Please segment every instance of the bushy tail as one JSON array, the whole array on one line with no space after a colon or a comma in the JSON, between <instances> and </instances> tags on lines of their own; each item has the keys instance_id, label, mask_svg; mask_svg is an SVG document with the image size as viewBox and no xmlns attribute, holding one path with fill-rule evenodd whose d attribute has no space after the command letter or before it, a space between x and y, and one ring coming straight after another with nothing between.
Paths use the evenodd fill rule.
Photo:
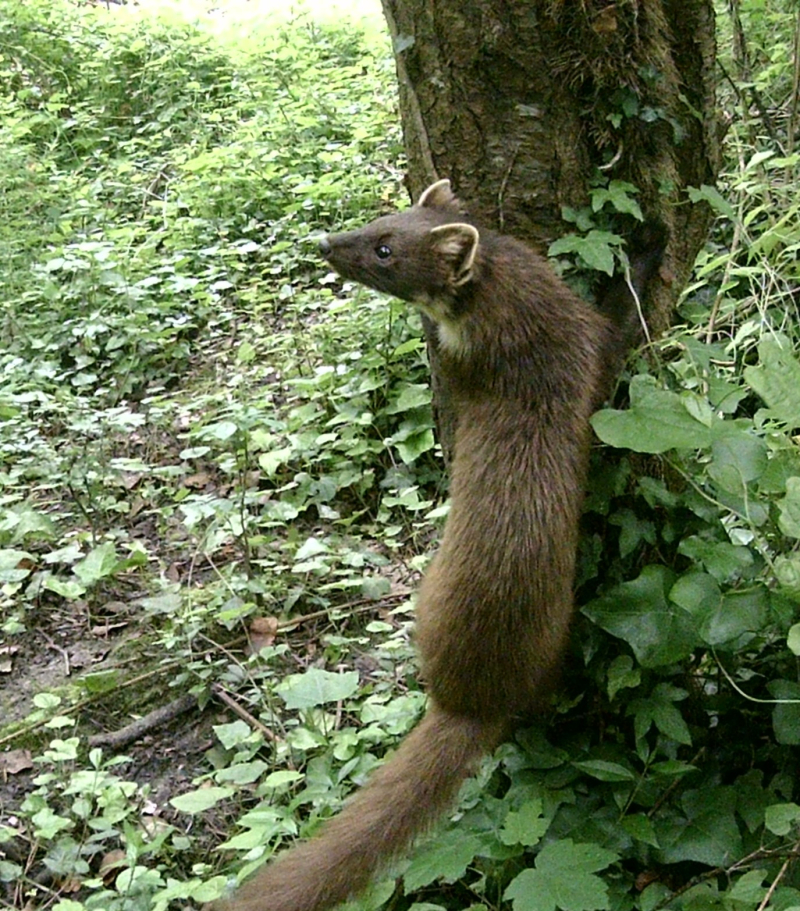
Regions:
<instances>
[{"instance_id":1,"label":"bushy tail","mask_svg":"<svg viewBox=\"0 0 800 911\"><path fill-rule=\"evenodd\" d=\"M232 911L325 911L363 891L375 874L404 852L416 836L426 830L454 801L460 784L483 754L492 749L501 740L505 725L451 715L433 706L392 757L346 805L340 814L324 824L320 834L282 854L242 887L231 902Z\"/></svg>"}]
</instances>

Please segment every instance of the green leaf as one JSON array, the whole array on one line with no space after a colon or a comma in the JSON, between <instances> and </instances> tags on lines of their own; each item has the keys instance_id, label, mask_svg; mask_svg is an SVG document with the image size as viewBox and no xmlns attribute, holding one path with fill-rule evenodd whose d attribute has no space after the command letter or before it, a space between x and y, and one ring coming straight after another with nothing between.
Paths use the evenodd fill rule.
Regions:
<instances>
[{"instance_id":1,"label":"green leaf","mask_svg":"<svg viewBox=\"0 0 800 911\"><path fill-rule=\"evenodd\" d=\"M409 383L402 386L399 392L384 409L385 414L396 414L429 405L431 401L431 391L428 384L413 384Z\"/></svg>"},{"instance_id":2,"label":"green leaf","mask_svg":"<svg viewBox=\"0 0 800 911\"><path fill-rule=\"evenodd\" d=\"M600 211L606 202L610 203L614 211L624 214L629 214L642 222L643 216L637 200L632 196L639 191L636 186L628 182L619 180L611 180L606 188L601 187L591 191L591 205L594 212Z\"/></svg>"},{"instance_id":3,"label":"green leaf","mask_svg":"<svg viewBox=\"0 0 800 911\"><path fill-rule=\"evenodd\" d=\"M800 685L790 680L781 679L770 682L767 688L774 699L783 701L774 705L772 715L773 727L778 743L786 745L800 745Z\"/></svg>"},{"instance_id":4,"label":"green leaf","mask_svg":"<svg viewBox=\"0 0 800 911\"><path fill-rule=\"evenodd\" d=\"M767 871L759 869L749 871L735 881L731 889L727 892L726 897L731 902L745 902L749 907L758 906L766 894L766 889L762 884L767 875ZM729 906L727 899L724 905Z\"/></svg>"},{"instance_id":5,"label":"green leaf","mask_svg":"<svg viewBox=\"0 0 800 911\"><path fill-rule=\"evenodd\" d=\"M567 253L577 253L588 267L605 273L611 277L614 270L614 261L613 244L619 242L618 236L610 233L591 229L586 236L581 236L574 234L567 234L553 242L548 249L548 255L555 256Z\"/></svg>"},{"instance_id":6,"label":"green leaf","mask_svg":"<svg viewBox=\"0 0 800 911\"><path fill-rule=\"evenodd\" d=\"M759 366L744 368L744 378L766 404L770 415L792 427L800 426L800 364L795 356L792 343L785 335L777 334L763 337L758 346Z\"/></svg>"},{"instance_id":7,"label":"green leaf","mask_svg":"<svg viewBox=\"0 0 800 911\"><path fill-rule=\"evenodd\" d=\"M181 606L181 596L176 592L170 592L168 591L161 594L142 598L137 601L146 611L154 613L167 615L175 613Z\"/></svg>"},{"instance_id":8,"label":"green leaf","mask_svg":"<svg viewBox=\"0 0 800 911\"><path fill-rule=\"evenodd\" d=\"M261 783L261 789L284 789L288 786L302 780L303 774L299 772L291 770L279 770L267 776Z\"/></svg>"},{"instance_id":9,"label":"green leaf","mask_svg":"<svg viewBox=\"0 0 800 911\"><path fill-rule=\"evenodd\" d=\"M42 586L45 590L53 592L69 600L76 600L86 593L86 586L74 579L63 579L58 576L52 575L47 575L42 582Z\"/></svg>"},{"instance_id":10,"label":"green leaf","mask_svg":"<svg viewBox=\"0 0 800 911\"><path fill-rule=\"evenodd\" d=\"M87 555L85 559L73 565L72 570L84 585L89 586L113 574L119 562L114 545L109 541L96 547Z\"/></svg>"},{"instance_id":11,"label":"green leaf","mask_svg":"<svg viewBox=\"0 0 800 911\"><path fill-rule=\"evenodd\" d=\"M0 549L0 584L19 582L26 578L31 573L34 562L32 555L25 551L10 549ZM25 563L31 564L26 568Z\"/></svg>"},{"instance_id":12,"label":"green leaf","mask_svg":"<svg viewBox=\"0 0 800 911\"><path fill-rule=\"evenodd\" d=\"M695 562L702 563L708 572L720 583L726 582L733 576L750 567L753 562L753 555L747 547L734 545L727 541L708 541L696 536L691 536L680 541L679 553L688 557Z\"/></svg>"},{"instance_id":13,"label":"green leaf","mask_svg":"<svg viewBox=\"0 0 800 911\"><path fill-rule=\"evenodd\" d=\"M535 869L526 869L511 882L504 893L504 898L512 900L514 911L599 911L610 908L607 885L594 873L607 867L618 859L618 855L595 844L576 844L569 838L545 846L537 857Z\"/></svg>"},{"instance_id":14,"label":"green leaf","mask_svg":"<svg viewBox=\"0 0 800 911\"><path fill-rule=\"evenodd\" d=\"M779 515L778 523L783 533L792 538L800 538L800 477L789 477L786 483L786 495L778 501Z\"/></svg>"},{"instance_id":15,"label":"green leaf","mask_svg":"<svg viewBox=\"0 0 800 911\"><path fill-rule=\"evenodd\" d=\"M738 422L720 421L715 424L713 429L712 460L708 468L709 474L723 489L742 497L748 483L760 478L767 464L767 446L763 439L754 435L751 422L743 422L749 425L749 430L741 427Z\"/></svg>"},{"instance_id":16,"label":"green leaf","mask_svg":"<svg viewBox=\"0 0 800 911\"><path fill-rule=\"evenodd\" d=\"M800 823L800 806L792 802L787 803L777 804L765 808L765 825L768 830L774 834L782 837L788 835L795 824Z\"/></svg>"},{"instance_id":17,"label":"green leaf","mask_svg":"<svg viewBox=\"0 0 800 911\"><path fill-rule=\"evenodd\" d=\"M311 536L299 547L295 554L295 561L299 563L321 554L326 554L330 552L329 545L313 536Z\"/></svg>"},{"instance_id":18,"label":"green leaf","mask_svg":"<svg viewBox=\"0 0 800 911\"><path fill-rule=\"evenodd\" d=\"M461 877L480 849L482 843L479 836L466 834L457 827L446 831L433 840L421 846L403 875L406 895L440 878L448 882L453 882Z\"/></svg>"},{"instance_id":19,"label":"green leaf","mask_svg":"<svg viewBox=\"0 0 800 911\"><path fill-rule=\"evenodd\" d=\"M628 655L619 655L612 661L607 670L608 688L608 696L611 701L622 688L635 688L641 683L641 671L634 667L633 659Z\"/></svg>"},{"instance_id":20,"label":"green leaf","mask_svg":"<svg viewBox=\"0 0 800 911\"><path fill-rule=\"evenodd\" d=\"M659 684L654 689L650 697L632 700L626 710L626 714L635 716L635 732L637 741L644 737L654 723L661 734L683 744L689 745L692 741L688 727L680 712L673 703L685 699L687 692L665 684Z\"/></svg>"},{"instance_id":21,"label":"green leaf","mask_svg":"<svg viewBox=\"0 0 800 911\"><path fill-rule=\"evenodd\" d=\"M32 815L31 820L34 826L34 835L38 838L49 840L54 838L59 832L70 829L74 827L74 822L67 818L56 815L49 807L45 807Z\"/></svg>"},{"instance_id":22,"label":"green leaf","mask_svg":"<svg viewBox=\"0 0 800 911\"><path fill-rule=\"evenodd\" d=\"M214 733L224 748L230 750L243 743L252 742L253 732L249 725L242 720L236 720L232 722L213 726Z\"/></svg>"},{"instance_id":23,"label":"green leaf","mask_svg":"<svg viewBox=\"0 0 800 911\"><path fill-rule=\"evenodd\" d=\"M702 572L690 571L679 578L669 592L669 599L685 610L695 615L705 615L719 606L722 600L722 593L718 583L711 575Z\"/></svg>"},{"instance_id":24,"label":"green leaf","mask_svg":"<svg viewBox=\"0 0 800 911\"><path fill-rule=\"evenodd\" d=\"M705 616L699 630L702 640L711 645L720 647L724 646L737 647L759 633L766 621L769 608L769 597L767 589L761 585L751 589L726 593L717 609L712 611Z\"/></svg>"},{"instance_id":25,"label":"green leaf","mask_svg":"<svg viewBox=\"0 0 800 911\"><path fill-rule=\"evenodd\" d=\"M529 847L538 843L546 832L550 822L543 815L543 801L539 798L534 798L527 801L516 811L508 811L503 826L499 833L502 843L510 846L519 844Z\"/></svg>"},{"instance_id":26,"label":"green leaf","mask_svg":"<svg viewBox=\"0 0 800 911\"><path fill-rule=\"evenodd\" d=\"M204 426L198 433L198 437L204 439L210 439L222 443L226 442L237 433L238 427L233 421L225 420Z\"/></svg>"},{"instance_id":27,"label":"green leaf","mask_svg":"<svg viewBox=\"0 0 800 911\"><path fill-rule=\"evenodd\" d=\"M402 460L407 464L411 464L422 454L434 448L435 442L433 431L430 429L426 429L416 434L409 435L402 441L395 443L398 452Z\"/></svg>"},{"instance_id":28,"label":"green leaf","mask_svg":"<svg viewBox=\"0 0 800 911\"><path fill-rule=\"evenodd\" d=\"M644 814L635 814L637 815L626 816L622 821L622 825L625 830L632 838L657 848L660 847L652 820Z\"/></svg>"},{"instance_id":29,"label":"green leaf","mask_svg":"<svg viewBox=\"0 0 800 911\"><path fill-rule=\"evenodd\" d=\"M764 622L768 608L767 590L760 586L723 595L716 580L709 574L691 571L680 578L670 591L669 598L694 616L698 635L706 643L715 646L735 643L743 636L756 633Z\"/></svg>"},{"instance_id":30,"label":"green leaf","mask_svg":"<svg viewBox=\"0 0 800 911\"><path fill-rule=\"evenodd\" d=\"M258 458L258 463L260 468L270 477L274 477L278 469L289 461L294 453L294 448L289 446L262 453Z\"/></svg>"},{"instance_id":31,"label":"green leaf","mask_svg":"<svg viewBox=\"0 0 800 911\"><path fill-rule=\"evenodd\" d=\"M177 810L193 815L209 809L221 801L233 795L236 790L228 787L207 787L194 790L170 799L169 803Z\"/></svg>"},{"instance_id":32,"label":"green leaf","mask_svg":"<svg viewBox=\"0 0 800 911\"><path fill-rule=\"evenodd\" d=\"M628 642L640 664L645 667L655 667L673 663L687 657L698 643L691 616L666 597L674 582L674 576L668 568L659 566L646 566L637 579L614 587L602 596L582 608L582 612L607 632Z\"/></svg>"},{"instance_id":33,"label":"green leaf","mask_svg":"<svg viewBox=\"0 0 800 911\"><path fill-rule=\"evenodd\" d=\"M355 694L358 688L359 677L358 672L334 673L312 667L306 673L290 675L276 687L276 691L283 699L288 709L305 709L346 699Z\"/></svg>"},{"instance_id":34,"label":"green leaf","mask_svg":"<svg viewBox=\"0 0 800 911\"><path fill-rule=\"evenodd\" d=\"M691 414L686 402L695 400L688 392L683 396L657 387L655 379L647 375L638 375L632 378L630 386L630 407L624 411L609 409L601 410L592 416L592 425L599 438L604 442L617 448L629 449L637 452L662 453L672 449L686 449L707 448L712 444L711 428Z\"/></svg>"},{"instance_id":35,"label":"green leaf","mask_svg":"<svg viewBox=\"0 0 800 911\"><path fill-rule=\"evenodd\" d=\"M214 777L217 782L222 783L228 782L239 785L249 784L259 779L268 767L266 763L261 760L254 760L249 762L235 763L216 772Z\"/></svg>"},{"instance_id":36,"label":"green leaf","mask_svg":"<svg viewBox=\"0 0 800 911\"><path fill-rule=\"evenodd\" d=\"M654 702L652 713L652 719L661 734L685 745L691 745L692 741L689 729L680 712L671 702L666 701Z\"/></svg>"},{"instance_id":37,"label":"green leaf","mask_svg":"<svg viewBox=\"0 0 800 911\"><path fill-rule=\"evenodd\" d=\"M736 220L736 213L730 204L715 187L708 185L703 185L699 188L691 187L687 188L690 200L693 202L705 201L718 213L728 218L732 221Z\"/></svg>"},{"instance_id":38,"label":"green leaf","mask_svg":"<svg viewBox=\"0 0 800 911\"><path fill-rule=\"evenodd\" d=\"M742 855L742 842L735 816L736 794L732 788L709 788L686 792L681 801L683 816L665 817L662 821L654 820L658 838L662 846L659 855L662 863L675 863L683 861L694 861L712 866L726 865Z\"/></svg>"},{"instance_id":39,"label":"green leaf","mask_svg":"<svg viewBox=\"0 0 800 911\"><path fill-rule=\"evenodd\" d=\"M631 770L619 764L602 760L591 760L587 761L572 762L574 766L601 781L612 782L635 781L637 777Z\"/></svg>"},{"instance_id":40,"label":"green leaf","mask_svg":"<svg viewBox=\"0 0 800 911\"><path fill-rule=\"evenodd\" d=\"M800 655L800 622L792 625L788 633L787 640L787 644L790 650L796 655Z\"/></svg>"}]
</instances>

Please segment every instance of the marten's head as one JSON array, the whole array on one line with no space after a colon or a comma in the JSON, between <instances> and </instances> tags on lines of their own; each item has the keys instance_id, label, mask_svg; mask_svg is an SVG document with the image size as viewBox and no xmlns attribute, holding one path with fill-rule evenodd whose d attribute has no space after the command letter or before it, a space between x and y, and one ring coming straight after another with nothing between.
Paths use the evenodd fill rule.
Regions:
<instances>
[{"instance_id":1,"label":"marten's head","mask_svg":"<svg viewBox=\"0 0 800 911\"><path fill-rule=\"evenodd\" d=\"M324 237L319 245L320 253L341 275L420 306L434 318L451 317L450 306L460 289L473 280L479 246L479 231L472 225L465 222L459 202L452 192L449 180L443 179L427 187L414 206L400 213L382 217L357 230Z\"/></svg>"}]
</instances>

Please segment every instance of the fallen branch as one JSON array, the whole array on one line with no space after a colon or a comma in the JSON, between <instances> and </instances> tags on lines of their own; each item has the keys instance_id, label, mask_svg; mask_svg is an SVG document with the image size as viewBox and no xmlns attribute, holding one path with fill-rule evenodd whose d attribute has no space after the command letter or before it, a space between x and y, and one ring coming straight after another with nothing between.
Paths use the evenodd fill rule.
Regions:
<instances>
[{"instance_id":1,"label":"fallen branch","mask_svg":"<svg viewBox=\"0 0 800 911\"><path fill-rule=\"evenodd\" d=\"M88 740L89 747L106 746L116 748L122 747L141 738L147 732L166 723L184 712L196 707L197 703L196 695L185 694L172 702L154 710L137 720L116 731L102 733L90 736Z\"/></svg>"}]
</instances>

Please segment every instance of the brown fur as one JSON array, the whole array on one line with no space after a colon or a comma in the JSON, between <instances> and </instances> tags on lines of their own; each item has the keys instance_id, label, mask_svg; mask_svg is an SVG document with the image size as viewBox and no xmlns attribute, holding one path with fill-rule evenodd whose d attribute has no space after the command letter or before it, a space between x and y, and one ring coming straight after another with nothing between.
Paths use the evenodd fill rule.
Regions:
<instances>
[{"instance_id":1,"label":"brown fur","mask_svg":"<svg viewBox=\"0 0 800 911\"><path fill-rule=\"evenodd\" d=\"M465 219L447 181L439 181L408 211L382 218L356 231L325 238L320 251L341 274L419 305L440 327L441 367L455 393L458 417L451 485L452 503L441 546L422 584L417 604L417 643L431 704L425 717L395 753L318 836L284 853L241 889L231 904L238 911L323 911L362 891L375 873L405 851L416 836L446 810L479 757L499 743L515 716L535 709L553 681L569 633L578 522L590 440L589 418L605 381L607 351L614 333L608 320L574 295L553 273L547 263L519 241L474 227Z\"/></svg>"}]
</instances>

